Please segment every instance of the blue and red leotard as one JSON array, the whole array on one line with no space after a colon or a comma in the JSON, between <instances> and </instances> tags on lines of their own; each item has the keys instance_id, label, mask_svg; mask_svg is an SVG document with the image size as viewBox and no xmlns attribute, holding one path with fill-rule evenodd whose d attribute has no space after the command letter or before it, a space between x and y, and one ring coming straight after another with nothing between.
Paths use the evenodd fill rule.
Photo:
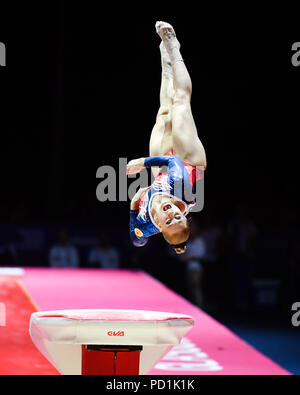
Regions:
<instances>
[{"instance_id":1,"label":"blue and red leotard","mask_svg":"<svg viewBox=\"0 0 300 395\"><path fill-rule=\"evenodd\" d=\"M185 206L184 215L187 215L196 202L193 199L193 195L196 181L202 178L203 172L195 167L181 161L179 157L175 155L171 150L167 155L145 158L145 168L156 167L167 167L167 171L161 171L154 181L152 185L142 194L138 210L130 210L130 237L134 245L138 247L143 246L147 243L149 237L160 232L151 214L151 205L153 197L158 194L168 195L177 200L181 201Z\"/></svg>"}]
</instances>

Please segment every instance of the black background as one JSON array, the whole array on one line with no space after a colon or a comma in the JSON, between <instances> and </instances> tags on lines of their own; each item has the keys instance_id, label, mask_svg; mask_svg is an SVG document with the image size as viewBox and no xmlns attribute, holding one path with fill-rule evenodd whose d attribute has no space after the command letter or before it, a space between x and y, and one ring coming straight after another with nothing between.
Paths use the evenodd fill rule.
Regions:
<instances>
[{"instance_id":1,"label":"black background","mask_svg":"<svg viewBox=\"0 0 300 395\"><path fill-rule=\"evenodd\" d=\"M154 7L122 7L113 3L107 10L93 3L60 2L1 5L0 39L7 46L7 67L0 69L1 93L1 221L21 220L40 222L74 221L78 223L125 223L128 219L128 202L99 203L96 199L96 169L104 164L118 167L119 157L134 158L148 155L148 142L159 104L160 68L159 38L154 30L155 20L166 20L174 25L182 47L182 52L193 81L192 107L199 134L207 152L208 166L205 181L205 207L221 219L230 216L237 203L246 203L258 223L285 226L296 225L298 217L298 198L297 193L299 80L300 70L291 65L291 45L299 39L293 32L291 19L280 19L251 10L235 10L236 14L218 9L218 14L209 13L194 6L175 6L178 16L174 16L174 9L167 11ZM285 21L289 22L288 28L283 28Z\"/></svg>"}]
</instances>

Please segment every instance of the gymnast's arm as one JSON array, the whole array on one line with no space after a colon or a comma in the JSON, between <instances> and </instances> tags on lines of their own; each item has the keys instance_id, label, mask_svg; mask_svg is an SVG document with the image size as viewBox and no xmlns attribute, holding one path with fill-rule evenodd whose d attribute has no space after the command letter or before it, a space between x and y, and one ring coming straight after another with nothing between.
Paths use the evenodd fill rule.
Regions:
<instances>
[{"instance_id":1,"label":"gymnast's arm","mask_svg":"<svg viewBox=\"0 0 300 395\"><path fill-rule=\"evenodd\" d=\"M162 156L156 156L145 158L141 158L130 161L127 166L127 174L134 174L140 172L143 168L158 167L162 167L166 166L169 177L169 182L171 187L174 188L174 195L182 198L183 192L183 188L185 185L190 188L189 178L183 164L178 156L174 155L164 155ZM185 189L186 192L190 189Z\"/></svg>"},{"instance_id":2,"label":"gymnast's arm","mask_svg":"<svg viewBox=\"0 0 300 395\"><path fill-rule=\"evenodd\" d=\"M192 192L191 190L192 186L189 181L189 177L187 172L182 162L178 156L174 155L165 155L163 156L155 156L146 158L142 158L134 160L128 163L127 167L127 171L135 173L140 171L144 167L148 168L153 167L162 167L166 166L170 185L173 189L174 187L173 192L175 196L181 199L184 197L190 200L190 199L187 195L188 192Z\"/></svg>"},{"instance_id":3,"label":"gymnast's arm","mask_svg":"<svg viewBox=\"0 0 300 395\"><path fill-rule=\"evenodd\" d=\"M148 187L144 188L140 188L133 198L130 205L130 237L133 244L137 247L141 247L145 245L148 241L148 239L146 238L141 237L137 237L135 232L136 226L136 218L139 214L139 210L138 210L141 197L142 194Z\"/></svg>"},{"instance_id":4,"label":"gymnast's arm","mask_svg":"<svg viewBox=\"0 0 300 395\"><path fill-rule=\"evenodd\" d=\"M143 193L144 192L150 187L146 187L144 188L140 188L136 194L134 196L131 201L130 207L130 211L131 210L135 211L138 210L140 201Z\"/></svg>"},{"instance_id":5,"label":"gymnast's arm","mask_svg":"<svg viewBox=\"0 0 300 395\"><path fill-rule=\"evenodd\" d=\"M148 240L148 238L142 237L137 237L135 232L136 226L136 218L138 214L138 210L130 210L130 238L134 246L138 247L142 247L147 244Z\"/></svg>"},{"instance_id":6,"label":"gymnast's arm","mask_svg":"<svg viewBox=\"0 0 300 395\"><path fill-rule=\"evenodd\" d=\"M169 176L180 179L183 175L184 171L184 167L180 159L176 156L170 156L166 155L164 156L157 156L145 158L141 158L130 161L127 166L127 174L135 174L139 172L144 168L156 167L160 167L167 166L168 168L168 172Z\"/></svg>"}]
</instances>

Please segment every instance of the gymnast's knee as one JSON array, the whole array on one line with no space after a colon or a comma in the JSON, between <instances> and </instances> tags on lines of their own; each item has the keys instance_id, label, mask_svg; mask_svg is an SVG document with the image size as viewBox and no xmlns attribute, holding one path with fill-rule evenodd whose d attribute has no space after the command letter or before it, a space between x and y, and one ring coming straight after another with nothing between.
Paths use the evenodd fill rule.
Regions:
<instances>
[{"instance_id":1,"label":"gymnast's knee","mask_svg":"<svg viewBox=\"0 0 300 395\"><path fill-rule=\"evenodd\" d=\"M191 96L191 91L187 89L188 90L177 90L174 97L173 104L173 108L177 109L178 108L182 107L183 108L188 107L190 106Z\"/></svg>"}]
</instances>

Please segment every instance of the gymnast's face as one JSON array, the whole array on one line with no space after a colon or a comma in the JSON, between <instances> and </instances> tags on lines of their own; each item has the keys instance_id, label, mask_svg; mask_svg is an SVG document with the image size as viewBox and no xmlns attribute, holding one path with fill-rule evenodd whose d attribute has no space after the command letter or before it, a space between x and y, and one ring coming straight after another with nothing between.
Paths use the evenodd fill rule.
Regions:
<instances>
[{"instance_id":1,"label":"gymnast's face","mask_svg":"<svg viewBox=\"0 0 300 395\"><path fill-rule=\"evenodd\" d=\"M156 213L156 222L161 232L166 231L169 233L177 232L186 227L186 218L183 214L179 207L173 203L169 199L161 202L157 208Z\"/></svg>"}]
</instances>

